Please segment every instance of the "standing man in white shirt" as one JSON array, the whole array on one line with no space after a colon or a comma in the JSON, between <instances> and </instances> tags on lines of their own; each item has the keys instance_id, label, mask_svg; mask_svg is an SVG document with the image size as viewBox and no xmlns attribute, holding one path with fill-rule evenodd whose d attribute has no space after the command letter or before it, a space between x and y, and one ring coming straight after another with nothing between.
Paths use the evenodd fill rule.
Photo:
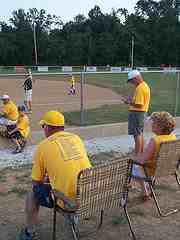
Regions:
<instances>
[{"instance_id":1,"label":"standing man in white shirt","mask_svg":"<svg viewBox=\"0 0 180 240\"><path fill-rule=\"evenodd\" d=\"M32 70L28 69L25 80L23 84L25 97L24 102L25 105L27 109L28 113L32 113L32 86L34 82L32 79L32 76L31 71Z\"/></svg>"}]
</instances>

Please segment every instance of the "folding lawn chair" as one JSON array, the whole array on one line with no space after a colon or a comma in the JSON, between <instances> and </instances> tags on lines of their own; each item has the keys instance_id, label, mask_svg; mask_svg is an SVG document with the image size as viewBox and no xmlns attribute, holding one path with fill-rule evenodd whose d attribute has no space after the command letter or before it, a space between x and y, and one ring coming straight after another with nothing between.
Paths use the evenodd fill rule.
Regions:
<instances>
[{"instance_id":1,"label":"folding lawn chair","mask_svg":"<svg viewBox=\"0 0 180 240\"><path fill-rule=\"evenodd\" d=\"M132 229L131 224L130 218L127 211L128 185L130 182L130 169L132 166L131 162L129 158L120 158L122 159L117 159L107 164L98 166L93 168L84 170L80 172L78 177L77 184L77 196L74 203L68 199L61 193L55 192L53 196L55 200L54 203L53 231L53 240L57 239L56 238L56 212L60 212L68 219L71 230L72 235L74 240L78 240L80 236L79 232L78 223L86 221L92 217L97 216L101 219L100 220L97 229L101 227L103 220L104 212L109 211L116 208L123 208L133 239L136 240L135 235ZM64 209L60 208L57 204L58 199L63 200L65 207Z\"/></svg>"},{"instance_id":2,"label":"folding lawn chair","mask_svg":"<svg viewBox=\"0 0 180 240\"><path fill-rule=\"evenodd\" d=\"M156 159L156 165L155 178L150 178L152 177L148 176L146 163L142 164L139 163L135 161L132 163L142 166L144 170L145 176L144 178L137 178L149 183L149 186L158 211L159 215L163 217L167 216L178 211L178 209L174 209L167 212L162 211L158 200L154 185L155 185L155 179L157 178L166 177L171 175L175 176L176 182L177 180L178 187L180 187L180 183L178 171L180 162L180 139L172 141L166 142L161 143L159 152Z\"/></svg>"}]
</instances>

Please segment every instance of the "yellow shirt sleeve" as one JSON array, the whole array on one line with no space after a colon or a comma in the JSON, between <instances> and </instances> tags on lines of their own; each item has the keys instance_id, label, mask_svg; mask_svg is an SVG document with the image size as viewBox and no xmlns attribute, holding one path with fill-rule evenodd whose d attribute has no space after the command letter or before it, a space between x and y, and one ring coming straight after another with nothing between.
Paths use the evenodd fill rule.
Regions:
<instances>
[{"instance_id":1,"label":"yellow shirt sleeve","mask_svg":"<svg viewBox=\"0 0 180 240\"><path fill-rule=\"evenodd\" d=\"M38 181L42 181L45 175L46 171L45 172L44 161L43 152L41 150L41 145L39 145L36 150L33 160L33 164L32 173L32 180Z\"/></svg>"},{"instance_id":2,"label":"yellow shirt sleeve","mask_svg":"<svg viewBox=\"0 0 180 240\"><path fill-rule=\"evenodd\" d=\"M27 116L22 116L24 117L20 117L18 121L18 125L17 123L18 128L21 133L23 137L27 138L29 134L30 130L29 124L29 120Z\"/></svg>"}]
</instances>

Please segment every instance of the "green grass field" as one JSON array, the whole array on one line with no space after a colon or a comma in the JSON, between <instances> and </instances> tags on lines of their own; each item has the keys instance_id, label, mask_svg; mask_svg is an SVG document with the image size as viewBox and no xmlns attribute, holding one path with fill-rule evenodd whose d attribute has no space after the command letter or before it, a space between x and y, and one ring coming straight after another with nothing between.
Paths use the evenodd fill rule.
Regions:
<instances>
[{"instance_id":1,"label":"green grass field","mask_svg":"<svg viewBox=\"0 0 180 240\"><path fill-rule=\"evenodd\" d=\"M150 112L163 110L168 111L174 114L175 104L176 85L177 83L177 76L176 74L166 75L162 73L144 73L143 76L145 81L147 82L151 89L151 99ZM127 78L127 74L106 74L102 75L100 74L98 75L87 75L87 83L108 88L110 88L114 91L120 94L125 95L131 94L131 93L133 89L131 85L126 82Z\"/></svg>"},{"instance_id":2,"label":"green grass field","mask_svg":"<svg viewBox=\"0 0 180 240\"><path fill-rule=\"evenodd\" d=\"M149 114L155 111L167 111L174 115L180 116L180 89L179 91L177 112L175 109L176 95L177 77L178 79L177 73L164 73L154 72L152 73L143 73L144 80L148 83L151 89L151 102L149 112ZM110 103L97 108L85 110L84 115L84 125L90 125L121 122L127 120L128 110L126 105L122 104L112 104ZM85 84L89 84L111 89L115 92L121 95L128 95L132 93L133 87L129 84L127 84L127 73L118 73L90 74L90 73L85 75ZM65 113L68 124L73 125L80 125L80 114L79 110L74 112L67 112ZM14 67L0 67L0 73L15 73ZM60 68L56 67L49 68L49 73L59 73ZM79 67L73 70L80 71ZM32 72L36 72L35 68ZM64 75L61 76L64 78ZM76 77L79 78L79 76Z\"/></svg>"},{"instance_id":3,"label":"green grass field","mask_svg":"<svg viewBox=\"0 0 180 240\"><path fill-rule=\"evenodd\" d=\"M174 73L169 74L161 73L145 73L142 74L145 81L147 82L151 89L151 102L149 112L149 114L155 111L167 111L174 115L175 113L176 89L178 75ZM127 106L123 104L108 104L98 108L86 110L84 113L84 125L89 125L111 123L121 122L127 120L128 111L127 110ZM85 83L107 88L111 89L117 93L123 95L128 95L132 93L133 87L129 84L127 84L127 73L121 74L111 74L87 74L85 77ZM66 113L65 112L68 124L76 125L80 125L80 112L77 111L75 112ZM180 91L179 96L178 106L176 114L178 116L180 116Z\"/></svg>"}]
</instances>

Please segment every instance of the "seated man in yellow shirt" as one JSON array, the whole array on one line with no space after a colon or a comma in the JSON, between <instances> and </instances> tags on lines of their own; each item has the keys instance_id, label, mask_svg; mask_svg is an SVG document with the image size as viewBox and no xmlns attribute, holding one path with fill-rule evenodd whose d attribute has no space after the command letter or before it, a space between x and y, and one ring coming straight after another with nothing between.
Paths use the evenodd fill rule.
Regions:
<instances>
[{"instance_id":1,"label":"seated man in yellow shirt","mask_svg":"<svg viewBox=\"0 0 180 240\"><path fill-rule=\"evenodd\" d=\"M46 137L38 146L35 153L33 161L32 177L33 191L29 193L26 201L26 228L21 232L20 236L20 240L31 240L35 239L36 232L35 229L37 222L39 207L42 206L52 208L53 204L51 196L51 190L53 189L63 194L67 198L71 199L72 201L75 200L76 194L76 184L78 175L81 170L91 167L87 154L86 150L82 141L78 136L72 133L64 131L64 115L57 111L50 111L45 114L40 122L43 130ZM48 176L50 185L44 184ZM62 203L60 205L62 208Z\"/></svg>"},{"instance_id":2,"label":"seated man in yellow shirt","mask_svg":"<svg viewBox=\"0 0 180 240\"><path fill-rule=\"evenodd\" d=\"M18 117L17 127L15 129L8 133L9 136L16 145L16 149L12 152L14 153L18 153L22 152L22 151L25 146L27 137L28 137L30 131L29 120L29 119L25 112L26 112L26 109L24 105L20 105L22 106L18 106L19 118Z\"/></svg>"},{"instance_id":3,"label":"seated man in yellow shirt","mask_svg":"<svg viewBox=\"0 0 180 240\"><path fill-rule=\"evenodd\" d=\"M1 99L3 102L3 107L1 112L0 113L0 125L3 125L7 127L7 128L12 130L15 125L16 125L18 118L18 112L16 104L12 101L8 95L3 95L1 98Z\"/></svg>"}]
</instances>

